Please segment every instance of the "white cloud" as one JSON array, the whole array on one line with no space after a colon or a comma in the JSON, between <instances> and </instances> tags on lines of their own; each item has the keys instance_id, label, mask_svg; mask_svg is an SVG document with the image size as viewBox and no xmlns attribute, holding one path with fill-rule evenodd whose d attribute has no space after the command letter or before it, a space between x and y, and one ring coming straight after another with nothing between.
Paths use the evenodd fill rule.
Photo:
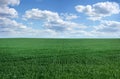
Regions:
<instances>
[{"instance_id":1,"label":"white cloud","mask_svg":"<svg viewBox=\"0 0 120 79\"><path fill-rule=\"evenodd\" d=\"M90 17L87 19L94 20L99 20L104 17L113 15L114 14L119 14L120 12L120 8L119 4L115 2L111 2L107 1L108 2L101 2L91 5L87 5L85 6L81 5L77 5L75 8L78 12L83 13L84 13Z\"/></svg>"},{"instance_id":2,"label":"white cloud","mask_svg":"<svg viewBox=\"0 0 120 79\"><path fill-rule=\"evenodd\" d=\"M10 5L14 6L15 5L19 5L20 4L20 0L8 0L10 1L6 0L0 0L0 6L6 6Z\"/></svg>"},{"instance_id":3,"label":"white cloud","mask_svg":"<svg viewBox=\"0 0 120 79\"><path fill-rule=\"evenodd\" d=\"M11 20L11 18L14 18L18 16L18 15L17 11L13 8L10 8L9 5L13 6L18 5L19 5L20 1L21 0L8 0L10 1L6 0L0 0L0 35L3 35L4 37L4 33L6 35L15 34L21 30L26 28L26 26L20 23L18 23L14 20Z\"/></svg>"},{"instance_id":4,"label":"white cloud","mask_svg":"<svg viewBox=\"0 0 120 79\"><path fill-rule=\"evenodd\" d=\"M0 17L7 17L14 18L18 16L18 15L17 11L13 8L5 7L0 7Z\"/></svg>"},{"instance_id":5,"label":"white cloud","mask_svg":"<svg viewBox=\"0 0 120 79\"><path fill-rule=\"evenodd\" d=\"M26 11L24 16L22 16L26 19L34 19L38 20L36 19L41 20L53 21L61 18L59 16L58 13L49 11L47 10L42 10L44 11L37 9L33 9Z\"/></svg>"},{"instance_id":6,"label":"white cloud","mask_svg":"<svg viewBox=\"0 0 120 79\"><path fill-rule=\"evenodd\" d=\"M95 27L96 30L100 32L111 32L111 33L120 31L120 22L114 21L107 21L103 20L99 26Z\"/></svg>"},{"instance_id":7,"label":"white cloud","mask_svg":"<svg viewBox=\"0 0 120 79\"><path fill-rule=\"evenodd\" d=\"M17 11L13 8L10 8L9 5L16 6L14 5L19 5L20 1L21 0L8 0L10 1L6 0L0 0L0 17L9 17L13 18L18 16L18 15Z\"/></svg>"},{"instance_id":8,"label":"white cloud","mask_svg":"<svg viewBox=\"0 0 120 79\"><path fill-rule=\"evenodd\" d=\"M40 37L38 36L43 37L48 37L53 35L53 37L56 33L54 31L45 29L40 30L31 28L31 27L26 26L21 23L19 23L14 20L12 20L8 18L0 18L0 36L4 37L3 36L5 37L6 36L21 37L25 37L23 36L27 37L25 36L30 37L28 36L32 37L36 36Z\"/></svg>"},{"instance_id":9,"label":"white cloud","mask_svg":"<svg viewBox=\"0 0 120 79\"><path fill-rule=\"evenodd\" d=\"M56 31L57 32L61 32L73 29L74 28L82 28L80 29L85 28L85 26L80 24L75 23L75 22L63 20L61 16L56 12L54 12L46 10L33 9L31 10L26 11L24 16L22 16L26 19L36 19L34 20L44 21L43 25L46 29L50 29ZM72 19L74 17L75 19L75 16L72 15L72 17L69 16L69 19Z\"/></svg>"},{"instance_id":10,"label":"white cloud","mask_svg":"<svg viewBox=\"0 0 120 79\"><path fill-rule=\"evenodd\" d=\"M3 33L8 34L15 34L20 32L27 28L28 27L20 23L18 23L14 20L12 20L8 18L0 18L0 33L5 34Z\"/></svg>"},{"instance_id":11,"label":"white cloud","mask_svg":"<svg viewBox=\"0 0 120 79\"><path fill-rule=\"evenodd\" d=\"M8 0L10 1L6 0L0 0L0 36L4 36L11 35L15 36L23 34L23 35L27 33L27 34L31 34L32 31L32 33L36 31L35 30L29 27L28 27L21 23L19 23L16 21L10 18L16 18L18 16L18 12L13 8L10 8L9 5L13 6L18 5L19 5L20 1L21 0Z\"/></svg>"},{"instance_id":12,"label":"white cloud","mask_svg":"<svg viewBox=\"0 0 120 79\"><path fill-rule=\"evenodd\" d=\"M3 25L3 28L8 28L6 27L13 28L13 27L16 28L23 29L27 27L23 25L24 24L18 23L14 20L13 20L6 18L0 18L0 27L2 28Z\"/></svg>"},{"instance_id":13,"label":"white cloud","mask_svg":"<svg viewBox=\"0 0 120 79\"><path fill-rule=\"evenodd\" d=\"M20 37L30 37L28 36L33 37L35 36L40 37L48 37L56 35L56 32L53 31L48 29L38 29L40 30L36 29L35 29L31 27L29 27L21 23L19 23L14 20L12 20L8 18L2 18L4 17L0 18L0 36L5 37L5 36L8 37L6 36Z\"/></svg>"},{"instance_id":14,"label":"white cloud","mask_svg":"<svg viewBox=\"0 0 120 79\"><path fill-rule=\"evenodd\" d=\"M62 19L70 21L69 20L77 19L79 17L77 15L69 13L61 13L60 15Z\"/></svg>"},{"instance_id":15,"label":"white cloud","mask_svg":"<svg viewBox=\"0 0 120 79\"><path fill-rule=\"evenodd\" d=\"M120 22L114 21L112 21L102 20L99 25L93 27L92 29L93 30L89 32L92 36L97 37L103 37L101 38L106 37L104 38L108 37L117 38L115 37L120 37Z\"/></svg>"},{"instance_id":16,"label":"white cloud","mask_svg":"<svg viewBox=\"0 0 120 79\"><path fill-rule=\"evenodd\" d=\"M62 32L75 29L79 29L80 30L86 28L86 26L84 25L75 23L70 21L56 20L57 21L53 21L45 22L44 24L45 28L57 31L58 32Z\"/></svg>"}]
</instances>

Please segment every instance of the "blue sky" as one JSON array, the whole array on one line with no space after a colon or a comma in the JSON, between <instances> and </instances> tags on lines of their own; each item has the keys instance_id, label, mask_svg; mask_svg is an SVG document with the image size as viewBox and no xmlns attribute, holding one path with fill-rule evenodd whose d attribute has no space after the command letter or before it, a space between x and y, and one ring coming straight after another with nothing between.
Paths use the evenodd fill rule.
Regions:
<instances>
[{"instance_id":1,"label":"blue sky","mask_svg":"<svg viewBox=\"0 0 120 79\"><path fill-rule=\"evenodd\" d=\"M8 37L21 37L50 38L119 38L120 36L120 18L119 20L120 14L120 1L118 0L8 0L0 0L0 36L1 38Z\"/></svg>"}]
</instances>

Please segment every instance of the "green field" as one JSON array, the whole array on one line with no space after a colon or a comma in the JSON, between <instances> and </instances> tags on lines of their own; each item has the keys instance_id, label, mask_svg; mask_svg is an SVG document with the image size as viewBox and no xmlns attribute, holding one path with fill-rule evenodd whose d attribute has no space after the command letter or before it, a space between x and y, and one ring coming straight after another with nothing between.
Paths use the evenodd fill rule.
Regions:
<instances>
[{"instance_id":1,"label":"green field","mask_svg":"<svg viewBox=\"0 0 120 79\"><path fill-rule=\"evenodd\" d=\"M7 39L0 39L0 79L120 79L120 39L31 39L9 39L5 38Z\"/></svg>"}]
</instances>

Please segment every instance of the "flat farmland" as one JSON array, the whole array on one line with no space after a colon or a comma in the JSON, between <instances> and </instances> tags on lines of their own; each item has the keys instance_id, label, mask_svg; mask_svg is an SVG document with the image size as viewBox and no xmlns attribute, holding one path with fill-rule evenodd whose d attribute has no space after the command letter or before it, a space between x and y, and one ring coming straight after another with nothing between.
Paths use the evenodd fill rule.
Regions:
<instances>
[{"instance_id":1,"label":"flat farmland","mask_svg":"<svg viewBox=\"0 0 120 79\"><path fill-rule=\"evenodd\" d=\"M4 39L0 39L0 79L120 79L120 39L54 39L26 38L2 38Z\"/></svg>"}]
</instances>

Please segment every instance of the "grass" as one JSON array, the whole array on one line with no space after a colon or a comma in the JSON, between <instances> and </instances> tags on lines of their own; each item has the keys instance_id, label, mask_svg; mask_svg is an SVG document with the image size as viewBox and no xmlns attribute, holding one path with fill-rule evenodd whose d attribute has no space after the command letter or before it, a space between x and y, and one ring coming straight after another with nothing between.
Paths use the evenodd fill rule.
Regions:
<instances>
[{"instance_id":1,"label":"grass","mask_svg":"<svg viewBox=\"0 0 120 79\"><path fill-rule=\"evenodd\" d=\"M17 39L0 39L0 79L120 79L120 39L31 39L19 39L15 38Z\"/></svg>"}]
</instances>

